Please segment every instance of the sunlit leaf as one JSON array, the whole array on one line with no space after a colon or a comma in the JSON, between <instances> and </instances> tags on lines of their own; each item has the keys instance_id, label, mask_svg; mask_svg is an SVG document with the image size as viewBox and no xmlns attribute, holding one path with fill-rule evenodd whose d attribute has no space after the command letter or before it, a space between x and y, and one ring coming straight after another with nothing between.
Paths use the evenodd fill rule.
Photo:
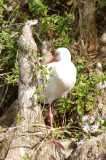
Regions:
<instances>
[{"instance_id":1,"label":"sunlit leaf","mask_svg":"<svg viewBox=\"0 0 106 160\"><path fill-rule=\"evenodd\" d=\"M67 5L72 5L74 0L69 0L71 1L67 2Z\"/></svg>"}]
</instances>

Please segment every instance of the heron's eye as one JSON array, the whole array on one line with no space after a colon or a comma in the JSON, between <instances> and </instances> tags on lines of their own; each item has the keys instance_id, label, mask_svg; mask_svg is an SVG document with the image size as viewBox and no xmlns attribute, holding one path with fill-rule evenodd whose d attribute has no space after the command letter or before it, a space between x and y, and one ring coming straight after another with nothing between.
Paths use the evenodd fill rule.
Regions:
<instances>
[{"instance_id":1,"label":"heron's eye","mask_svg":"<svg viewBox=\"0 0 106 160\"><path fill-rule=\"evenodd\" d=\"M42 58L40 58L42 57L38 58L38 62L42 62Z\"/></svg>"}]
</instances>

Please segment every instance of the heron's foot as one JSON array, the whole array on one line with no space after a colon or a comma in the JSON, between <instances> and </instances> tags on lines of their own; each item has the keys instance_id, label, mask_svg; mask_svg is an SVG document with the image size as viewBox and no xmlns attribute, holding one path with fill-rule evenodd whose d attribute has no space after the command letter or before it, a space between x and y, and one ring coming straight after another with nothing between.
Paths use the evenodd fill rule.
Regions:
<instances>
[{"instance_id":1,"label":"heron's foot","mask_svg":"<svg viewBox=\"0 0 106 160\"><path fill-rule=\"evenodd\" d=\"M64 149L64 146L58 141L54 139L49 140L55 144L57 149L58 149L58 145L59 146L63 149Z\"/></svg>"}]
</instances>

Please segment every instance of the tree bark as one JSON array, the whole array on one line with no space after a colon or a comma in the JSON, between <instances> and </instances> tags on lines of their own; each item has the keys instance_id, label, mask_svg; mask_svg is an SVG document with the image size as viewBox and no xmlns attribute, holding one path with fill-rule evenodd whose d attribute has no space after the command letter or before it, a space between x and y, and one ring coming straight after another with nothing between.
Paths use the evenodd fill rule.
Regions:
<instances>
[{"instance_id":1,"label":"tree bark","mask_svg":"<svg viewBox=\"0 0 106 160\"><path fill-rule=\"evenodd\" d=\"M96 137L92 137L91 139L87 139L81 147L81 148L76 150L73 155L71 159L70 157L70 160L105 160L106 158L106 133L104 133Z\"/></svg>"},{"instance_id":2,"label":"tree bark","mask_svg":"<svg viewBox=\"0 0 106 160\"><path fill-rule=\"evenodd\" d=\"M90 0L86 1L86 0L83 1L79 0L78 6L79 10L79 17L80 33L80 37L83 42L85 46L85 50L87 48L90 50L95 50L96 46L98 45L97 32L96 26L95 13L96 8L95 10L95 8L96 0Z\"/></svg>"}]
</instances>

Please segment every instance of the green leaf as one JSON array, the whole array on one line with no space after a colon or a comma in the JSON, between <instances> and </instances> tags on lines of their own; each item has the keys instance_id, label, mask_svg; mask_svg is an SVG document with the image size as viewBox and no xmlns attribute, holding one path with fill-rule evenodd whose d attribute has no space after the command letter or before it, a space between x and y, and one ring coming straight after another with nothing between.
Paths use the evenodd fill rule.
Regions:
<instances>
[{"instance_id":1,"label":"green leaf","mask_svg":"<svg viewBox=\"0 0 106 160\"><path fill-rule=\"evenodd\" d=\"M1 5L0 7L0 15L2 15L3 11L3 7Z\"/></svg>"},{"instance_id":2,"label":"green leaf","mask_svg":"<svg viewBox=\"0 0 106 160\"><path fill-rule=\"evenodd\" d=\"M0 5L3 5L3 0L0 0Z\"/></svg>"},{"instance_id":3,"label":"green leaf","mask_svg":"<svg viewBox=\"0 0 106 160\"><path fill-rule=\"evenodd\" d=\"M89 112L91 109L92 108L87 108L86 107L85 112Z\"/></svg>"},{"instance_id":4,"label":"green leaf","mask_svg":"<svg viewBox=\"0 0 106 160\"><path fill-rule=\"evenodd\" d=\"M25 157L22 157L22 160L29 160Z\"/></svg>"},{"instance_id":5,"label":"green leaf","mask_svg":"<svg viewBox=\"0 0 106 160\"><path fill-rule=\"evenodd\" d=\"M104 8L102 7L106 6L106 0L102 0L100 3L100 8Z\"/></svg>"},{"instance_id":6,"label":"green leaf","mask_svg":"<svg viewBox=\"0 0 106 160\"><path fill-rule=\"evenodd\" d=\"M67 103L71 104L75 104L76 103L70 100L67 100Z\"/></svg>"},{"instance_id":7,"label":"green leaf","mask_svg":"<svg viewBox=\"0 0 106 160\"><path fill-rule=\"evenodd\" d=\"M43 3L39 0L34 0L35 3L40 6L43 6Z\"/></svg>"},{"instance_id":8,"label":"green leaf","mask_svg":"<svg viewBox=\"0 0 106 160\"><path fill-rule=\"evenodd\" d=\"M7 11L8 9L8 8L6 4L3 4L3 9L4 7Z\"/></svg>"},{"instance_id":9,"label":"green leaf","mask_svg":"<svg viewBox=\"0 0 106 160\"><path fill-rule=\"evenodd\" d=\"M2 34L5 36L7 36L7 33L4 31L2 31Z\"/></svg>"},{"instance_id":10,"label":"green leaf","mask_svg":"<svg viewBox=\"0 0 106 160\"><path fill-rule=\"evenodd\" d=\"M83 115L81 111L77 111L77 112L82 119Z\"/></svg>"},{"instance_id":11,"label":"green leaf","mask_svg":"<svg viewBox=\"0 0 106 160\"><path fill-rule=\"evenodd\" d=\"M67 2L67 5L72 5L74 1L75 0L69 0L71 1Z\"/></svg>"},{"instance_id":12,"label":"green leaf","mask_svg":"<svg viewBox=\"0 0 106 160\"><path fill-rule=\"evenodd\" d=\"M28 6L29 4L29 9L32 10L33 8L33 0L29 0Z\"/></svg>"},{"instance_id":13,"label":"green leaf","mask_svg":"<svg viewBox=\"0 0 106 160\"><path fill-rule=\"evenodd\" d=\"M106 127L106 119L102 125L105 127Z\"/></svg>"},{"instance_id":14,"label":"green leaf","mask_svg":"<svg viewBox=\"0 0 106 160\"><path fill-rule=\"evenodd\" d=\"M78 105L77 109L78 113L79 111L82 107L79 105Z\"/></svg>"},{"instance_id":15,"label":"green leaf","mask_svg":"<svg viewBox=\"0 0 106 160\"><path fill-rule=\"evenodd\" d=\"M0 127L0 132L4 131L3 130L3 127L1 125Z\"/></svg>"},{"instance_id":16,"label":"green leaf","mask_svg":"<svg viewBox=\"0 0 106 160\"><path fill-rule=\"evenodd\" d=\"M0 0L0 15L2 15L3 11L3 0Z\"/></svg>"},{"instance_id":17,"label":"green leaf","mask_svg":"<svg viewBox=\"0 0 106 160\"><path fill-rule=\"evenodd\" d=\"M5 8L7 10L8 9L7 5L3 3L3 0L0 0L0 14L1 16L3 12L3 8Z\"/></svg>"}]
</instances>

